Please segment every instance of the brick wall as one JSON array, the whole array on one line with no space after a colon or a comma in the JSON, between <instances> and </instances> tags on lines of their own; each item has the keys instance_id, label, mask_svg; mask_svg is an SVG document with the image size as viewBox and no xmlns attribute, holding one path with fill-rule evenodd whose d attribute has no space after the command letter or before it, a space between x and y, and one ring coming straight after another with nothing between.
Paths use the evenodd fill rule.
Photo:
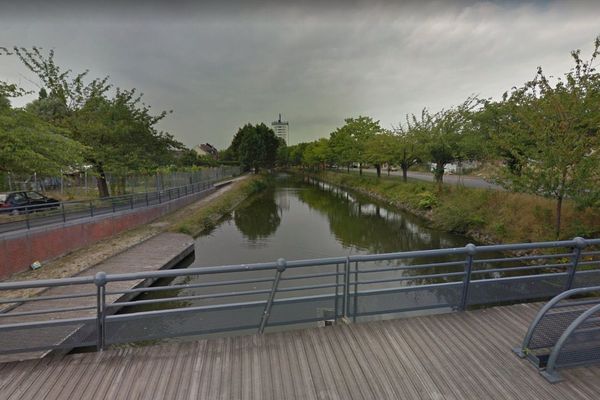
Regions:
<instances>
[{"instance_id":1,"label":"brick wall","mask_svg":"<svg viewBox=\"0 0 600 400\"><path fill-rule=\"evenodd\" d=\"M157 218L200 199L215 190L211 189L206 191L145 208L118 212L114 214L98 216L92 219L89 218L36 228L29 230L0 235L0 279L6 278L12 274L27 269L35 261L47 261L132 228L151 222Z\"/></svg>"}]
</instances>

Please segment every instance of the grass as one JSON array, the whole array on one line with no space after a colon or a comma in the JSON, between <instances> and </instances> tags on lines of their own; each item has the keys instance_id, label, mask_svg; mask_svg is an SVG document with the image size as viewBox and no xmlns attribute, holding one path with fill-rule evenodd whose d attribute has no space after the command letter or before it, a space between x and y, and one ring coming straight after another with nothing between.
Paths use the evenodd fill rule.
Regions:
<instances>
[{"instance_id":1,"label":"grass","mask_svg":"<svg viewBox=\"0 0 600 400\"><path fill-rule=\"evenodd\" d=\"M555 204L553 200L537 196L519 193L445 185L441 193L433 183L418 181L403 182L399 177L381 177L333 172L325 172L318 175L319 178L333 184L353 189L424 217L436 228L470 236L483 243L507 243L555 240L554 226L555 216ZM577 209L567 200L563 205L563 214L561 235L560 239L570 239L576 236L591 237L600 235L600 209L596 208Z\"/></svg>"},{"instance_id":2,"label":"grass","mask_svg":"<svg viewBox=\"0 0 600 400\"><path fill-rule=\"evenodd\" d=\"M194 211L183 220L173 225L170 230L191 235L195 237L199 235L204 231L212 229L221 218L230 212L245 199L251 195L266 188L267 184L267 177L260 175L255 175L244 180L233 183L234 187L229 191L203 207Z\"/></svg>"}]
</instances>

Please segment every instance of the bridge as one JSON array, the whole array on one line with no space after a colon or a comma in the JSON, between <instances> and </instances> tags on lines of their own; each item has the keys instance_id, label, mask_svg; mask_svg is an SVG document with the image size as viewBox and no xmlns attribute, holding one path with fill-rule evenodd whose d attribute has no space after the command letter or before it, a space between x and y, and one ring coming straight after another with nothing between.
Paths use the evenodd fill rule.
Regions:
<instances>
[{"instance_id":1,"label":"bridge","mask_svg":"<svg viewBox=\"0 0 600 400\"><path fill-rule=\"evenodd\" d=\"M564 370L564 381L551 387L527 361L517 358L510 350L520 342L541 304L524 302L545 299L572 288L600 284L600 240L574 239L569 241L482 246L291 261L282 259L269 263L114 274L107 274L58 280L1 283L0 290L6 293L31 286L53 288L81 288L75 292L48 295L47 291L34 298L4 298L0 303L13 305L0 319L0 353L27 359L32 352L47 349L52 354L46 358L0 364L0 398L259 398L358 398L457 398L501 398L596 399L599 387L597 366ZM90 345L102 351L62 356L60 351ZM121 283L150 279L159 281L152 287L130 287ZM57 339L56 330L76 327L81 334ZM66 299L87 299L88 304L56 305ZM34 330L37 334L35 342L21 339ZM188 341L170 343L173 337L188 337ZM35 310L21 306L37 303ZM113 300L126 294L124 301Z\"/></svg>"}]
</instances>

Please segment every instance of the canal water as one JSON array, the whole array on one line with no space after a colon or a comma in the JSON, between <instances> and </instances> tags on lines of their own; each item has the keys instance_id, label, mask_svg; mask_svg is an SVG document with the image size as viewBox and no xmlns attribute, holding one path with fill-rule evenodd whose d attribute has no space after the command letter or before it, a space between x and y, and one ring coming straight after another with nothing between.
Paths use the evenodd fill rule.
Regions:
<instances>
[{"instance_id":1,"label":"canal water","mask_svg":"<svg viewBox=\"0 0 600 400\"><path fill-rule=\"evenodd\" d=\"M195 246L195 259L191 266L196 267L272 261L282 257L288 260L338 256L406 251L464 246L468 241L465 237L429 228L424 220L406 212L401 211L359 195L311 179L282 174L277 177L270 188L240 205L233 213L227 216L211 231L197 238Z\"/></svg>"},{"instance_id":2,"label":"canal water","mask_svg":"<svg viewBox=\"0 0 600 400\"><path fill-rule=\"evenodd\" d=\"M281 257L290 260L456 247L463 247L469 241L465 237L433 229L421 218L357 194L305 177L279 174L267 189L249 198L207 232L196 238L194 258L186 261L180 268L243 264L274 261ZM207 281L223 281L248 278L239 272L235 277L228 274L179 278L156 283L160 285L187 285L183 288L143 293L137 300L151 300L148 304L125 308L121 313L128 313L171 308L223 304L224 298L206 299L188 299L193 296L248 290L258 291L255 295L227 297L226 302L265 301L272 282L258 282L236 286L211 288L197 287ZM192 316L164 317L108 328L114 341L125 341L129 338L169 336L183 333L221 331L241 326L253 327L260 319L263 305L230 313L210 312ZM340 313L341 304L326 302L275 309L271 320L274 324L290 318L290 313L298 313L298 320L310 320L317 312L325 318L335 312ZM401 279L409 273L417 275L461 271L463 267L415 271L388 271L385 276ZM281 282L280 288L317 284L335 284L338 278L330 277ZM434 292L415 294L413 302L444 302L447 294ZM277 298L333 293L330 287L300 292L291 291L278 293ZM374 287L394 287L436 282L435 280L385 282ZM403 265L411 260L365 263L364 268ZM252 278L273 279L273 271L253 273ZM341 271L339 266L319 267L319 273L333 273ZM284 273L288 278L308 272L289 269ZM180 300L165 303L151 303L164 297L175 297ZM386 307L399 300L390 297L389 304L375 304L374 307ZM444 258L427 261L445 261ZM382 274L371 274L380 278Z\"/></svg>"}]
</instances>

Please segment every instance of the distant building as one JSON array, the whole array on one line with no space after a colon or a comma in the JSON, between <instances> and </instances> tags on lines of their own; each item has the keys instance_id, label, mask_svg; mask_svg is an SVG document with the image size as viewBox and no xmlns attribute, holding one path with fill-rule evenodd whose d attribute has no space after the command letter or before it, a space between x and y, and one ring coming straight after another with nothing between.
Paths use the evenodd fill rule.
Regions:
<instances>
[{"instance_id":1,"label":"distant building","mask_svg":"<svg viewBox=\"0 0 600 400\"><path fill-rule=\"evenodd\" d=\"M281 114L279 114L279 119L276 121L272 122L271 126L273 130L276 135L284 140L287 145L289 141L289 123L286 121L282 121L281 116Z\"/></svg>"},{"instance_id":2,"label":"distant building","mask_svg":"<svg viewBox=\"0 0 600 400\"><path fill-rule=\"evenodd\" d=\"M193 150L200 156L209 156L215 159L218 159L218 150L213 146L208 143L204 143L206 144L201 144L194 147Z\"/></svg>"}]
</instances>

